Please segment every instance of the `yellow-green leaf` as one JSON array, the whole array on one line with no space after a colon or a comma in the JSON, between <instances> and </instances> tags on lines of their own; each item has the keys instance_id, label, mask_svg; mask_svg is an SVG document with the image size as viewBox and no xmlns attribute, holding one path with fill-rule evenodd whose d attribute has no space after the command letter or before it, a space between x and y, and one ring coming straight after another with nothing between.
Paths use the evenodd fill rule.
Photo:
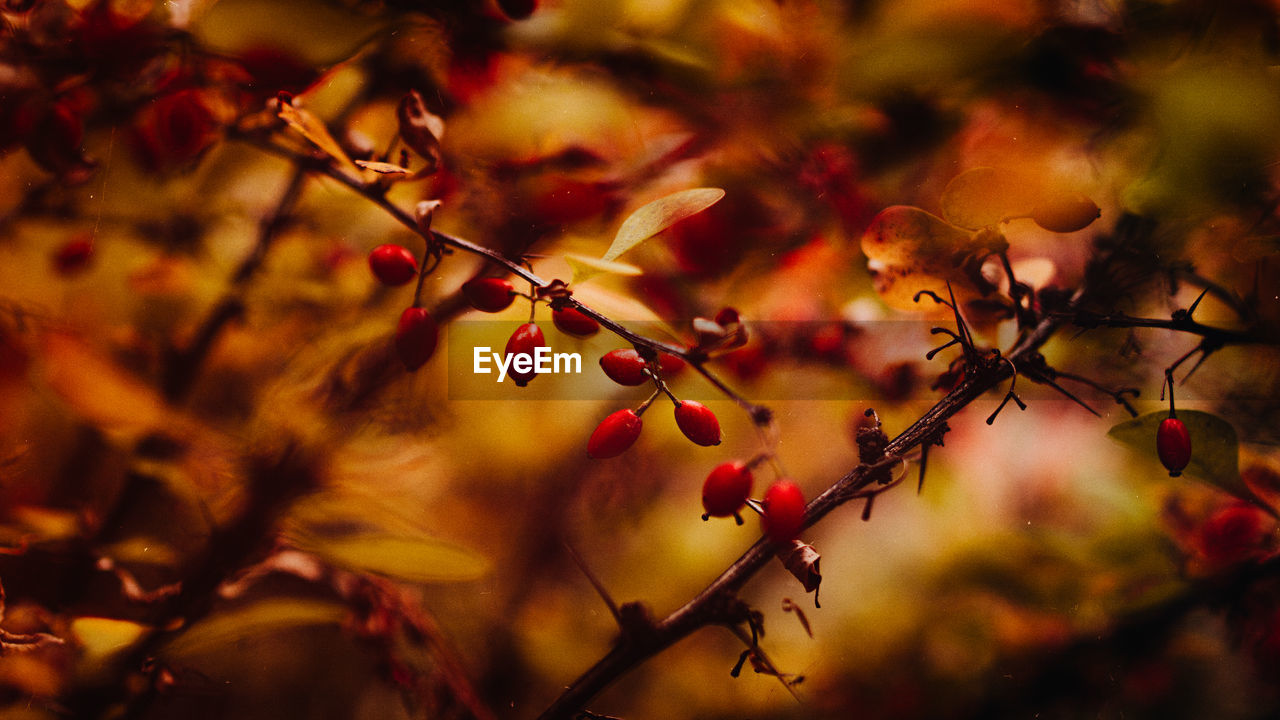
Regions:
<instances>
[{"instance_id":1,"label":"yellow-green leaf","mask_svg":"<svg viewBox=\"0 0 1280 720\"><path fill-rule=\"evenodd\" d=\"M460 582L478 579L488 572L490 563L482 556L439 540L398 536L374 532L369 532L333 537L326 537L310 534L295 541L299 548L311 552L334 565L355 571L372 573L407 582L418 583Z\"/></svg>"},{"instance_id":2,"label":"yellow-green leaf","mask_svg":"<svg viewBox=\"0 0 1280 720\"><path fill-rule=\"evenodd\" d=\"M1191 440L1192 452L1190 462L1183 474L1193 477L1263 509L1275 516L1276 511L1261 499L1243 482L1238 467L1238 436L1233 426L1225 420L1210 413L1195 410L1179 409L1176 416L1186 424ZM1155 456L1157 431L1161 422L1168 417L1168 412L1161 410L1117 424L1109 430L1108 435L1118 441L1150 456Z\"/></svg>"},{"instance_id":3,"label":"yellow-green leaf","mask_svg":"<svg viewBox=\"0 0 1280 720\"><path fill-rule=\"evenodd\" d=\"M583 282L600 274L611 274L627 276L636 276L642 274L642 268L626 263L605 260L577 254L568 253L563 257L572 270L571 284Z\"/></svg>"},{"instance_id":4,"label":"yellow-green leaf","mask_svg":"<svg viewBox=\"0 0 1280 720\"><path fill-rule=\"evenodd\" d=\"M132 645L148 630L147 626L124 620L100 617L77 617L71 623L71 631L81 649L83 662L90 666L97 666L114 654Z\"/></svg>"},{"instance_id":5,"label":"yellow-green leaf","mask_svg":"<svg viewBox=\"0 0 1280 720\"><path fill-rule=\"evenodd\" d=\"M215 614L196 624L175 638L168 645L166 653L177 656L191 656L214 652L232 647L241 640L293 628L314 625L337 625L347 616L347 609L337 602L313 599L293 598L274 598Z\"/></svg>"},{"instance_id":6,"label":"yellow-green leaf","mask_svg":"<svg viewBox=\"0 0 1280 720\"><path fill-rule=\"evenodd\" d=\"M671 194L642 206L624 220L603 260L612 261L642 242L650 238L679 221L700 212L713 205L725 196L725 192L718 188L695 188Z\"/></svg>"}]
</instances>

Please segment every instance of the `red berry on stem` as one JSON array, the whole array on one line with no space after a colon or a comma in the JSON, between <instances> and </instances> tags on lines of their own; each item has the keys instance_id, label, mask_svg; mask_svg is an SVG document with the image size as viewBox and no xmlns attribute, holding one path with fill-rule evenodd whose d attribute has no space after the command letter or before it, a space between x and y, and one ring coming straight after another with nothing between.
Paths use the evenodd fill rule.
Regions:
<instances>
[{"instance_id":1,"label":"red berry on stem","mask_svg":"<svg viewBox=\"0 0 1280 720\"><path fill-rule=\"evenodd\" d=\"M659 357L659 367L665 376L671 376L679 373L685 368L686 362L681 358L675 355L668 353L661 353Z\"/></svg>"},{"instance_id":2,"label":"red berry on stem","mask_svg":"<svg viewBox=\"0 0 1280 720\"><path fill-rule=\"evenodd\" d=\"M564 333L580 337L588 337L595 334L599 329L599 323L593 318L572 307L565 307L553 310L553 321L556 327Z\"/></svg>"},{"instance_id":3,"label":"red berry on stem","mask_svg":"<svg viewBox=\"0 0 1280 720\"><path fill-rule=\"evenodd\" d=\"M721 441L721 432L717 418L710 409L698 402L686 400L676 403L674 414L678 426L685 436L695 443L702 446L709 446L718 445Z\"/></svg>"},{"instance_id":4,"label":"red berry on stem","mask_svg":"<svg viewBox=\"0 0 1280 720\"><path fill-rule=\"evenodd\" d=\"M635 349L618 349L605 354L600 360L600 365L607 376L616 383L626 386L638 386L649 380L649 376L644 372L646 362Z\"/></svg>"},{"instance_id":5,"label":"red berry on stem","mask_svg":"<svg viewBox=\"0 0 1280 720\"><path fill-rule=\"evenodd\" d=\"M1189 463L1191 456L1191 440L1188 429L1183 421L1175 417L1168 417L1161 422L1157 432L1156 444L1158 456L1172 477L1179 476Z\"/></svg>"},{"instance_id":6,"label":"red berry on stem","mask_svg":"<svg viewBox=\"0 0 1280 720\"><path fill-rule=\"evenodd\" d=\"M398 324L395 337L395 349L401 361L409 371L414 371L426 363L436 348L438 337L438 328L436 322L424 308L410 307L403 312Z\"/></svg>"},{"instance_id":7,"label":"red berry on stem","mask_svg":"<svg viewBox=\"0 0 1280 720\"><path fill-rule=\"evenodd\" d=\"M587 452L590 457L598 459L612 458L626 451L637 439L642 427L642 419L632 409L624 409L613 413L604 419L593 432L589 439Z\"/></svg>"},{"instance_id":8,"label":"red berry on stem","mask_svg":"<svg viewBox=\"0 0 1280 720\"><path fill-rule=\"evenodd\" d=\"M791 479L783 478L772 484L767 490L762 501L763 511L761 521L763 530L774 543L785 544L797 538L805 520L805 502L802 491Z\"/></svg>"},{"instance_id":9,"label":"red berry on stem","mask_svg":"<svg viewBox=\"0 0 1280 720\"><path fill-rule=\"evenodd\" d=\"M733 461L720 464L714 468L705 480L702 491L702 502L707 516L726 517L735 515L744 506L753 484L752 471L741 462Z\"/></svg>"},{"instance_id":10,"label":"red berry on stem","mask_svg":"<svg viewBox=\"0 0 1280 720\"><path fill-rule=\"evenodd\" d=\"M384 244L373 249L368 256L369 267L374 275L382 284L390 286L398 286L406 284L415 278L418 272L417 260L409 250L401 246L393 244Z\"/></svg>"},{"instance_id":11,"label":"red berry on stem","mask_svg":"<svg viewBox=\"0 0 1280 720\"><path fill-rule=\"evenodd\" d=\"M508 372L509 377L520 387L527 385L536 375L537 347L547 347L542 329L534 323L530 322L520 326L512 335L506 344L505 355L523 355L528 357L528 363L523 363L520 357L511 361L511 368ZM517 369L518 364L527 369Z\"/></svg>"},{"instance_id":12,"label":"red berry on stem","mask_svg":"<svg viewBox=\"0 0 1280 720\"><path fill-rule=\"evenodd\" d=\"M461 289L465 298L475 309L485 312L494 313L499 312L510 306L515 298L515 292L512 283L505 279L493 277L471 279L463 284Z\"/></svg>"}]
</instances>

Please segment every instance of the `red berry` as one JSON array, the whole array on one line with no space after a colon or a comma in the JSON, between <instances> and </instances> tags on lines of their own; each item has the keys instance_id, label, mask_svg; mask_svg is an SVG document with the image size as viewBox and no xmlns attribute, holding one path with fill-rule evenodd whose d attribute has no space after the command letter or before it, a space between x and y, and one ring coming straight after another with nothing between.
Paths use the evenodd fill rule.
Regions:
<instances>
[{"instance_id":1,"label":"red berry","mask_svg":"<svg viewBox=\"0 0 1280 720\"><path fill-rule=\"evenodd\" d=\"M494 313L502 311L511 305L515 299L514 288L511 282L502 278L486 277L472 279L463 284L461 289L465 298L475 309L485 312Z\"/></svg>"},{"instance_id":2,"label":"red berry","mask_svg":"<svg viewBox=\"0 0 1280 720\"><path fill-rule=\"evenodd\" d=\"M1156 441L1158 455L1162 463L1169 471L1172 478L1180 475L1182 470L1186 468L1191 458L1191 440L1187 427L1183 421L1175 417L1168 417L1162 421L1158 429Z\"/></svg>"},{"instance_id":3,"label":"red berry","mask_svg":"<svg viewBox=\"0 0 1280 720\"><path fill-rule=\"evenodd\" d=\"M588 337L595 334L599 329L599 323L593 318L571 306L553 310L553 322L558 329L564 333L580 337Z\"/></svg>"},{"instance_id":4,"label":"red berry","mask_svg":"<svg viewBox=\"0 0 1280 720\"><path fill-rule=\"evenodd\" d=\"M530 322L520 326L512 335L506 345L505 352L506 356L517 355L527 355L533 363L528 370L516 370L516 361L512 361L508 375L520 387L526 386L536 375L536 353L538 347L547 347L541 328L534 323Z\"/></svg>"},{"instance_id":5,"label":"red berry","mask_svg":"<svg viewBox=\"0 0 1280 720\"><path fill-rule=\"evenodd\" d=\"M414 371L426 363L436 348L438 337L438 328L436 322L424 308L410 307L403 312L398 324L395 337L395 348L398 356L409 371Z\"/></svg>"},{"instance_id":6,"label":"red berry","mask_svg":"<svg viewBox=\"0 0 1280 720\"><path fill-rule=\"evenodd\" d=\"M409 250L401 246L393 244L384 244L373 249L368 256L368 260L371 271L378 280L385 285L392 286L398 286L406 284L415 278L418 272L417 260Z\"/></svg>"},{"instance_id":7,"label":"red berry","mask_svg":"<svg viewBox=\"0 0 1280 720\"><path fill-rule=\"evenodd\" d=\"M649 380L649 376L644 372L646 362L635 349L618 349L605 354L600 360L600 365L607 376L616 383L626 386L637 386L643 384Z\"/></svg>"},{"instance_id":8,"label":"red berry","mask_svg":"<svg viewBox=\"0 0 1280 720\"><path fill-rule=\"evenodd\" d=\"M58 274L65 276L73 275L87 268L93 253L93 246L91 240L86 237L72 238L57 249L52 258L53 265Z\"/></svg>"},{"instance_id":9,"label":"red berry","mask_svg":"<svg viewBox=\"0 0 1280 720\"><path fill-rule=\"evenodd\" d=\"M672 376L682 371L686 366L686 362L678 356L667 353L661 353L659 357L659 367L665 376Z\"/></svg>"},{"instance_id":10,"label":"red berry","mask_svg":"<svg viewBox=\"0 0 1280 720\"><path fill-rule=\"evenodd\" d=\"M762 501L763 511L761 521L763 530L774 543L785 544L797 538L805 520L805 501L801 490L791 479L783 478L772 484L767 490Z\"/></svg>"},{"instance_id":11,"label":"red berry","mask_svg":"<svg viewBox=\"0 0 1280 720\"><path fill-rule=\"evenodd\" d=\"M604 419L593 432L589 439L587 452L590 457L599 459L612 458L626 451L637 439L642 427L642 419L631 409L624 409L613 413Z\"/></svg>"},{"instance_id":12,"label":"red berry","mask_svg":"<svg viewBox=\"0 0 1280 720\"><path fill-rule=\"evenodd\" d=\"M753 473L741 462L734 461L720 464L711 471L704 483L702 491L702 502L707 516L727 517L735 515L744 506L753 486Z\"/></svg>"},{"instance_id":13,"label":"red berry","mask_svg":"<svg viewBox=\"0 0 1280 720\"><path fill-rule=\"evenodd\" d=\"M721 441L721 432L717 418L710 409L698 402L685 400L677 403L674 413L677 424L686 437L695 443L702 446L709 446L718 445Z\"/></svg>"}]
</instances>

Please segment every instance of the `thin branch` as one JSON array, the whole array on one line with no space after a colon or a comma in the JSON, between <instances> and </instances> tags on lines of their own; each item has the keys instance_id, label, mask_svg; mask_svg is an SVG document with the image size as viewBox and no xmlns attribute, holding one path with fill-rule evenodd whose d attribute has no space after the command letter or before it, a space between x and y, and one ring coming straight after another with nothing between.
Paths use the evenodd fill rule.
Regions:
<instances>
[{"instance_id":1,"label":"thin branch","mask_svg":"<svg viewBox=\"0 0 1280 720\"><path fill-rule=\"evenodd\" d=\"M167 359L161 384L164 396L172 401L182 399L190 390L219 335L230 321L240 316L243 311L242 298L245 286L261 266L271 246L288 219L304 187L307 171L301 164L295 164L289 181L272 211L261 220L253 247L231 276L231 287L206 316L196 330L190 343L184 348L171 351Z\"/></svg>"},{"instance_id":2,"label":"thin branch","mask_svg":"<svg viewBox=\"0 0 1280 720\"><path fill-rule=\"evenodd\" d=\"M733 596L773 558L778 548L766 538L761 538L694 598L655 625L646 637L630 637L627 642L617 644L594 665L577 678L540 716L540 720L564 720L570 718L597 694L627 672L695 631L712 624L724 624L722 610ZM938 437L944 430L947 421L971 402L1012 375L1010 366L1037 351L1053 334L1063 322L1062 318L1050 317L1042 320L1022 338L1007 355L1010 362L980 366L913 424L888 443L884 455L896 459L915 447ZM837 507L856 496L857 492L871 483L876 475L871 465L861 464L848 472L810 502L806 509L806 527L816 524Z\"/></svg>"},{"instance_id":3,"label":"thin branch","mask_svg":"<svg viewBox=\"0 0 1280 720\"><path fill-rule=\"evenodd\" d=\"M342 184L381 208L403 226L431 244L436 243L483 257L537 288L547 287L552 282L541 277L515 259L510 258L492 249L434 229L429 230L429 241L413 215L386 198L384 187L369 184L326 161L321 161L274 143L258 135L240 132L231 135L268 153L290 160L299 167L321 174ZM649 348L656 353L666 353L677 357L688 363L720 392L743 408L757 425L767 425L773 415L767 407L752 403L734 391L714 373L705 367L709 359L703 352L641 335L569 295L562 302L595 320L605 329L633 345Z\"/></svg>"},{"instance_id":4,"label":"thin branch","mask_svg":"<svg viewBox=\"0 0 1280 720\"><path fill-rule=\"evenodd\" d=\"M1221 346L1232 345L1280 344L1280 337L1275 334L1263 332L1260 328L1241 331L1205 325L1191 319L1189 315L1169 319L1135 317L1120 313L1097 313L1085 310L1077 310L1069 312L1055 313L1055 316L1069 321L1084 330L1101 327L1120 328L1145 328L1171 330L1198 335Z\"/></svg>"}]
</instances>

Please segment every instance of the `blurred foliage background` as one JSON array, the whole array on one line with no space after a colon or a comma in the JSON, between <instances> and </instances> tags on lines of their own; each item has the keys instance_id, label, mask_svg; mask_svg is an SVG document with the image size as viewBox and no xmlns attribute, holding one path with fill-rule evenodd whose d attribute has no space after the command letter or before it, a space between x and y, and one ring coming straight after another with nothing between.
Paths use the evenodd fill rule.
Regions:
<instances>
[{"instance_id":1,"label":"blurred foliage background","mask_svg":"<svg viewBox=\"0 0 1280 720\"><path fill-rule=\"evenodd\" d=\"M858 241L883 207L908 204L941 215L947 184L969 168L993 167L1002 184L970 202L1003 207L999 188L1065 187L1096 202L1101 217L1077 232L1054 233L1021 216L999 223L1018 275L1048 297L1078 286L1100 247L1111 253L1098 311L1165 319L1213 285L1194 318L1258 340L1216 352L1177 390L1179 405L1217 414L1239 435L1236 480L1273 506L1280 495L1277 237L1280 23L1273 2L1050 0L545 0L535 3L271 0L8 0L0 18L0 580L4 589L0 717L533 717L612 645L618 628L565 545L570 544L617 601L643 600L659 618L685 603L758 538L757 522L701 521L700 484L713 465L776 447L779 464L812 497L857 464L856 426L871 406L894 436L944 394L931 386L953 355L923 360L951 313L884 287ZM1135 450L1107 437L1128 415L1105 394L1073 386L1101 417L1024 380L1025 412L1010 406L990 425L996 393L955 417L919 495L904 488L880 498L868 523L849 505L803 535L823 555L822 609L775 563L742 594L766 619L763 646L776 666L804 682L730 672L743 646L731 633L706 628L619 680L590 709L619 718L1270 717L1280 710L1280 583L1274 515L1194 478L1169 479L1150 448ZM713 449L691 445L656 404L637 445L619 459L588 460L585 440L602 417L645 396L604 382L595 361L624 342L605 333L581 340L553 330L544 305L536 311L554 350L582 353L585 374L498 387L502 400L461 399L449 390L468 369L442 351L414 374L395 362L392 333L413 289L379 286L363 257L384 242L423 252L423 240L348 187L264 150L265 134L306 155L308 141L275 119L281 91L325 124L349 157L401 162L395 108L411 89L444 121L439 173L388 185L386 198L402 207L439 198L433 227L530 262L541 277L573 278L566 253L599 258L630 211L678 189L720 186L726 198L628 253L640 275L603 274L573 285L576 297L616 319L690 342L689 319L736 307L752 330L751 343L708 364L742 394L774 409L777 433L763 445L748 416L690 369L670 376L675 394L704 401L721 419L725 441ZM1166 329L1066 329L1043 349L1052 367L1141 392L1139 411L1158 412L1164 370L1198 341ZM456 251L425 277L421 296L449 334L449 321L490 320L499 338L528 318L527 302L482 319L458 295L464 280L496 269ZM980 342L1006 348L1016 332L1006 304L961 295ZM921 269L928 259L901 249L888 266ZM782 604L800 604L813 635Z\"/></svg>"}]
</instances>

